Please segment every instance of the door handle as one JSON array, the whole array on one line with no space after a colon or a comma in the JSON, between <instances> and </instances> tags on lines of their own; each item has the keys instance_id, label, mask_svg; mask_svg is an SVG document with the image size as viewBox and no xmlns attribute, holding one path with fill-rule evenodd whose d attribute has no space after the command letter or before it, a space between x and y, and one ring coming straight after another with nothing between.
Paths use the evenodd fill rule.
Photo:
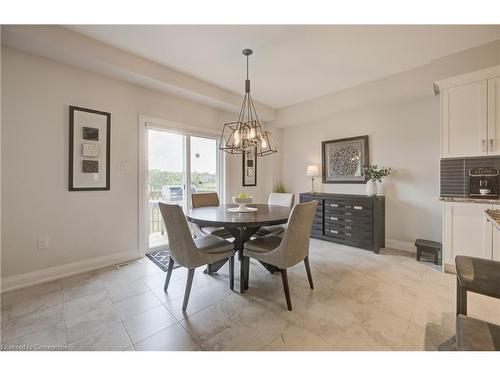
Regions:
<instances>
[{"instance_id":1,"label":"door handle","mask_svg":"<svg viewBox=\"0 0 500 375\"><path fill-rule=\"evenodd\" d=\"M482 150L482 152L486 152L486 141L484 138L481 142Z\"/></svg>"},{"instance_id":2,"label":"door handle","mask_svg":"<svg viewBox=\"0 0 500 375\"><path fill-rule=\"evenodd\" d=\"M354 206L354 209L358 210L362 210L362 206Z\"/></svg>"},{"instance_id":3,"label":"door handle","mask_svg":"<svg viewBox=\"0 0 500 375\"><path fill-rule=\"evenodd\" d=\"M338 231L334 230L330 230L331 233L338 234Z\"/></svg>"},{"instance_id":4,"label":"door handle","mask_svg":"<svg viewBox=\"0 0 500 375\"><path fill-rule=\"evenodd\" d=\"M490 144L489 147L489 151L493 151L494 149L494 140L492 139L489 140Z\"/></svg>"}]
</instances>

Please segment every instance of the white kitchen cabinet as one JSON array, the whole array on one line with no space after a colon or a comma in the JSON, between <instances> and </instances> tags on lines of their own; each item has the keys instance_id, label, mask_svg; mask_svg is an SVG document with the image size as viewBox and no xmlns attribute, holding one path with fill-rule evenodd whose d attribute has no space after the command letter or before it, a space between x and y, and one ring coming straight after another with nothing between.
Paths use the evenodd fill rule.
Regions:
<instances>
[{"instance_id":1,"label":"white kitchen cabinet","mask_svg":"<svg viewBox=\"0 0 500 375\"><path fill-rule=\"evenodd\" d=\"M480 156L487 155L487 117L488 99L487 101L488 88L487 79L450 88L443 90L442 101L442 157L457 157Z\"/></svg>"},{"instance_id":2,"label":"white kitchen cabinet","mask_svg":"<svg viewBox=\"0 0 500 375\"><path fill-rule=\"evenodd\" d=\"M488 115L487 119L488 125L488 129L487 133L488 139L488 155L500 155L500 77L488 79Z\"/></svg>"},{"instance_id":3,"label":"white kitchen cabinet","mask_svg":"<svg viewBox=\"0 0 500 375\"><path fill-rule=\"evenodd\" d=\"M457 255L463 255L490 259L492 258L491 241L489 248L485 234L484 215L484 211L493 208L491 204L464 203L458 202L444 202L444 206L443 235L444 239L443 250L443 257L445 265L455 265L454 260Z\"/></svg>"},{"instance_id":4,"label":"white kitchen cabinet","mask_svg":"<svg viewBox=\"0 0 500 375\"><path fill-rule=\"evenodd\" d=\"M500 261L500 230L497 226L492 228L493 233L492 238L492 245L493 249L492 252L493 260Z\"/></svg>"},{"instance_id":5,"label":"white kitchen cabinet","mask_svg":"<svg viewBox=\"0 0 500 375\"><path fill-rule=\"evenodd\" d=\"M482 246L483 244L483 249L482 253L485 254L489 254L489 259L492 259L493 253L492 255L493 243L493 231L494 229L490 218L488 218L483 212L483 239Z\"/></svg>"},{"instance_id":6,"label":"white kitchen cabinet","mask_svg":"<svg viewBox=\"0 0 500 375\"><path fill-rule=\"evenodd\" d=\"M441 158L500 155L500 65L493 67L445 79L435 83L436 92L441 92Z\"/></svg>"}]
</instances>

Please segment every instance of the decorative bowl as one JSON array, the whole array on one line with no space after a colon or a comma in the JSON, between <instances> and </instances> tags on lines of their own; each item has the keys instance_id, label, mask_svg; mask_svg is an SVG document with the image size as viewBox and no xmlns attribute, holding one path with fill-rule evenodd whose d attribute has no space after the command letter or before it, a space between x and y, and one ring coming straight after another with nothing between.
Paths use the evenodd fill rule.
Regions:
<instances>
[{"instance_id":1,"label":"decorative bowl","mask_svg":"<svg viewBox=\"0 0 500 375\"><path fill-rule=\"evenodd\" d=\"M237 212L241 213L248 212L253 212L257 211L257 208L251 207L247 207L247 203L248 204L252 203L253 197L245 198L240 198L236 196L232 198L234 203L240 205L237 207L227 209L231 212Z\"/></svg>"},{"instance_id":2,"label":"decorative bowl","mask_svg":"<svg viewBox=\"0 0 500 375\"><path fill-rule=\"evenodd\" d=\"M253 197L244 198L240 198L235 196L232 198L233 202L233 203L241 205L241 204L245 204L244 205L252 203Z\"/></svg>"}]
</instances>

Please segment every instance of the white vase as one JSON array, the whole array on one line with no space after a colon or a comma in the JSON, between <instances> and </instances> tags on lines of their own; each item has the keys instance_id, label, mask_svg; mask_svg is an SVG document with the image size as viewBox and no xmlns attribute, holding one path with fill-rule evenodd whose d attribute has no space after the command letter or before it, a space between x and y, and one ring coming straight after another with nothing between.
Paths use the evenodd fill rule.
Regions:
<instances>
[{"instance_id":1,"label":"white vase","mask_svg":"<svg viewBox=\"0 0 500 375\"><path fill-rule=\"evenodd\" d=\"M375 196L377 193L377 186L375 181L373 180L368 180L366 183L366 188L365 192L367 196Z\"/></svg>"},{"instance_id":2,"label":"white vase","mask_svg":"<svg viewBox=\"0 0 500 375\"><path fill-rule=\"evenodd\" d=\"M377 191L377 195L380 196L385 196L386 190L384 182L377 182L376 185Z\"/></svg>"}]
</instances>

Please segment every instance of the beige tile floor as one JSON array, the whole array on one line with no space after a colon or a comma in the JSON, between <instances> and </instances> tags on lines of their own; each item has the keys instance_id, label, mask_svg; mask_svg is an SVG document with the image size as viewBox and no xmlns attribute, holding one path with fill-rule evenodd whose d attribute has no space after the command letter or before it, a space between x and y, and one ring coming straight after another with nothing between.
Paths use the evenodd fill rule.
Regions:
<instances>
[{"instance_id":1,"label":"beige tile floor","mask_svg":"<svg viewBox=\"0 0 500 375\"><path fill-rule=\"evenodd\" d=\"M255 262L251 264L250 288L244 295L229 291L226 266L215 276L207 276L197 269L187 313L183 314L181 308L187 270L181 268L174 271L168 293L163 292L164 273L146 258L134 265L120 270L112 267L85 273L3 294L1 298L1 337L4 350L15 348L62 350L432 350L449 347L454 334L455 314L455 276L442 273L430 263L416 262L411 254L388 249L377 255L367 251L316 240L311 240L310 259L316 289L309 289L303 263L289 270L293 308L291 312L286 309L280 275L272 275ZM476 295L469 295L469 315L500 323L500 301ZM237 276L234 289L239 290Z\"/></svg>"}]
</instances>

